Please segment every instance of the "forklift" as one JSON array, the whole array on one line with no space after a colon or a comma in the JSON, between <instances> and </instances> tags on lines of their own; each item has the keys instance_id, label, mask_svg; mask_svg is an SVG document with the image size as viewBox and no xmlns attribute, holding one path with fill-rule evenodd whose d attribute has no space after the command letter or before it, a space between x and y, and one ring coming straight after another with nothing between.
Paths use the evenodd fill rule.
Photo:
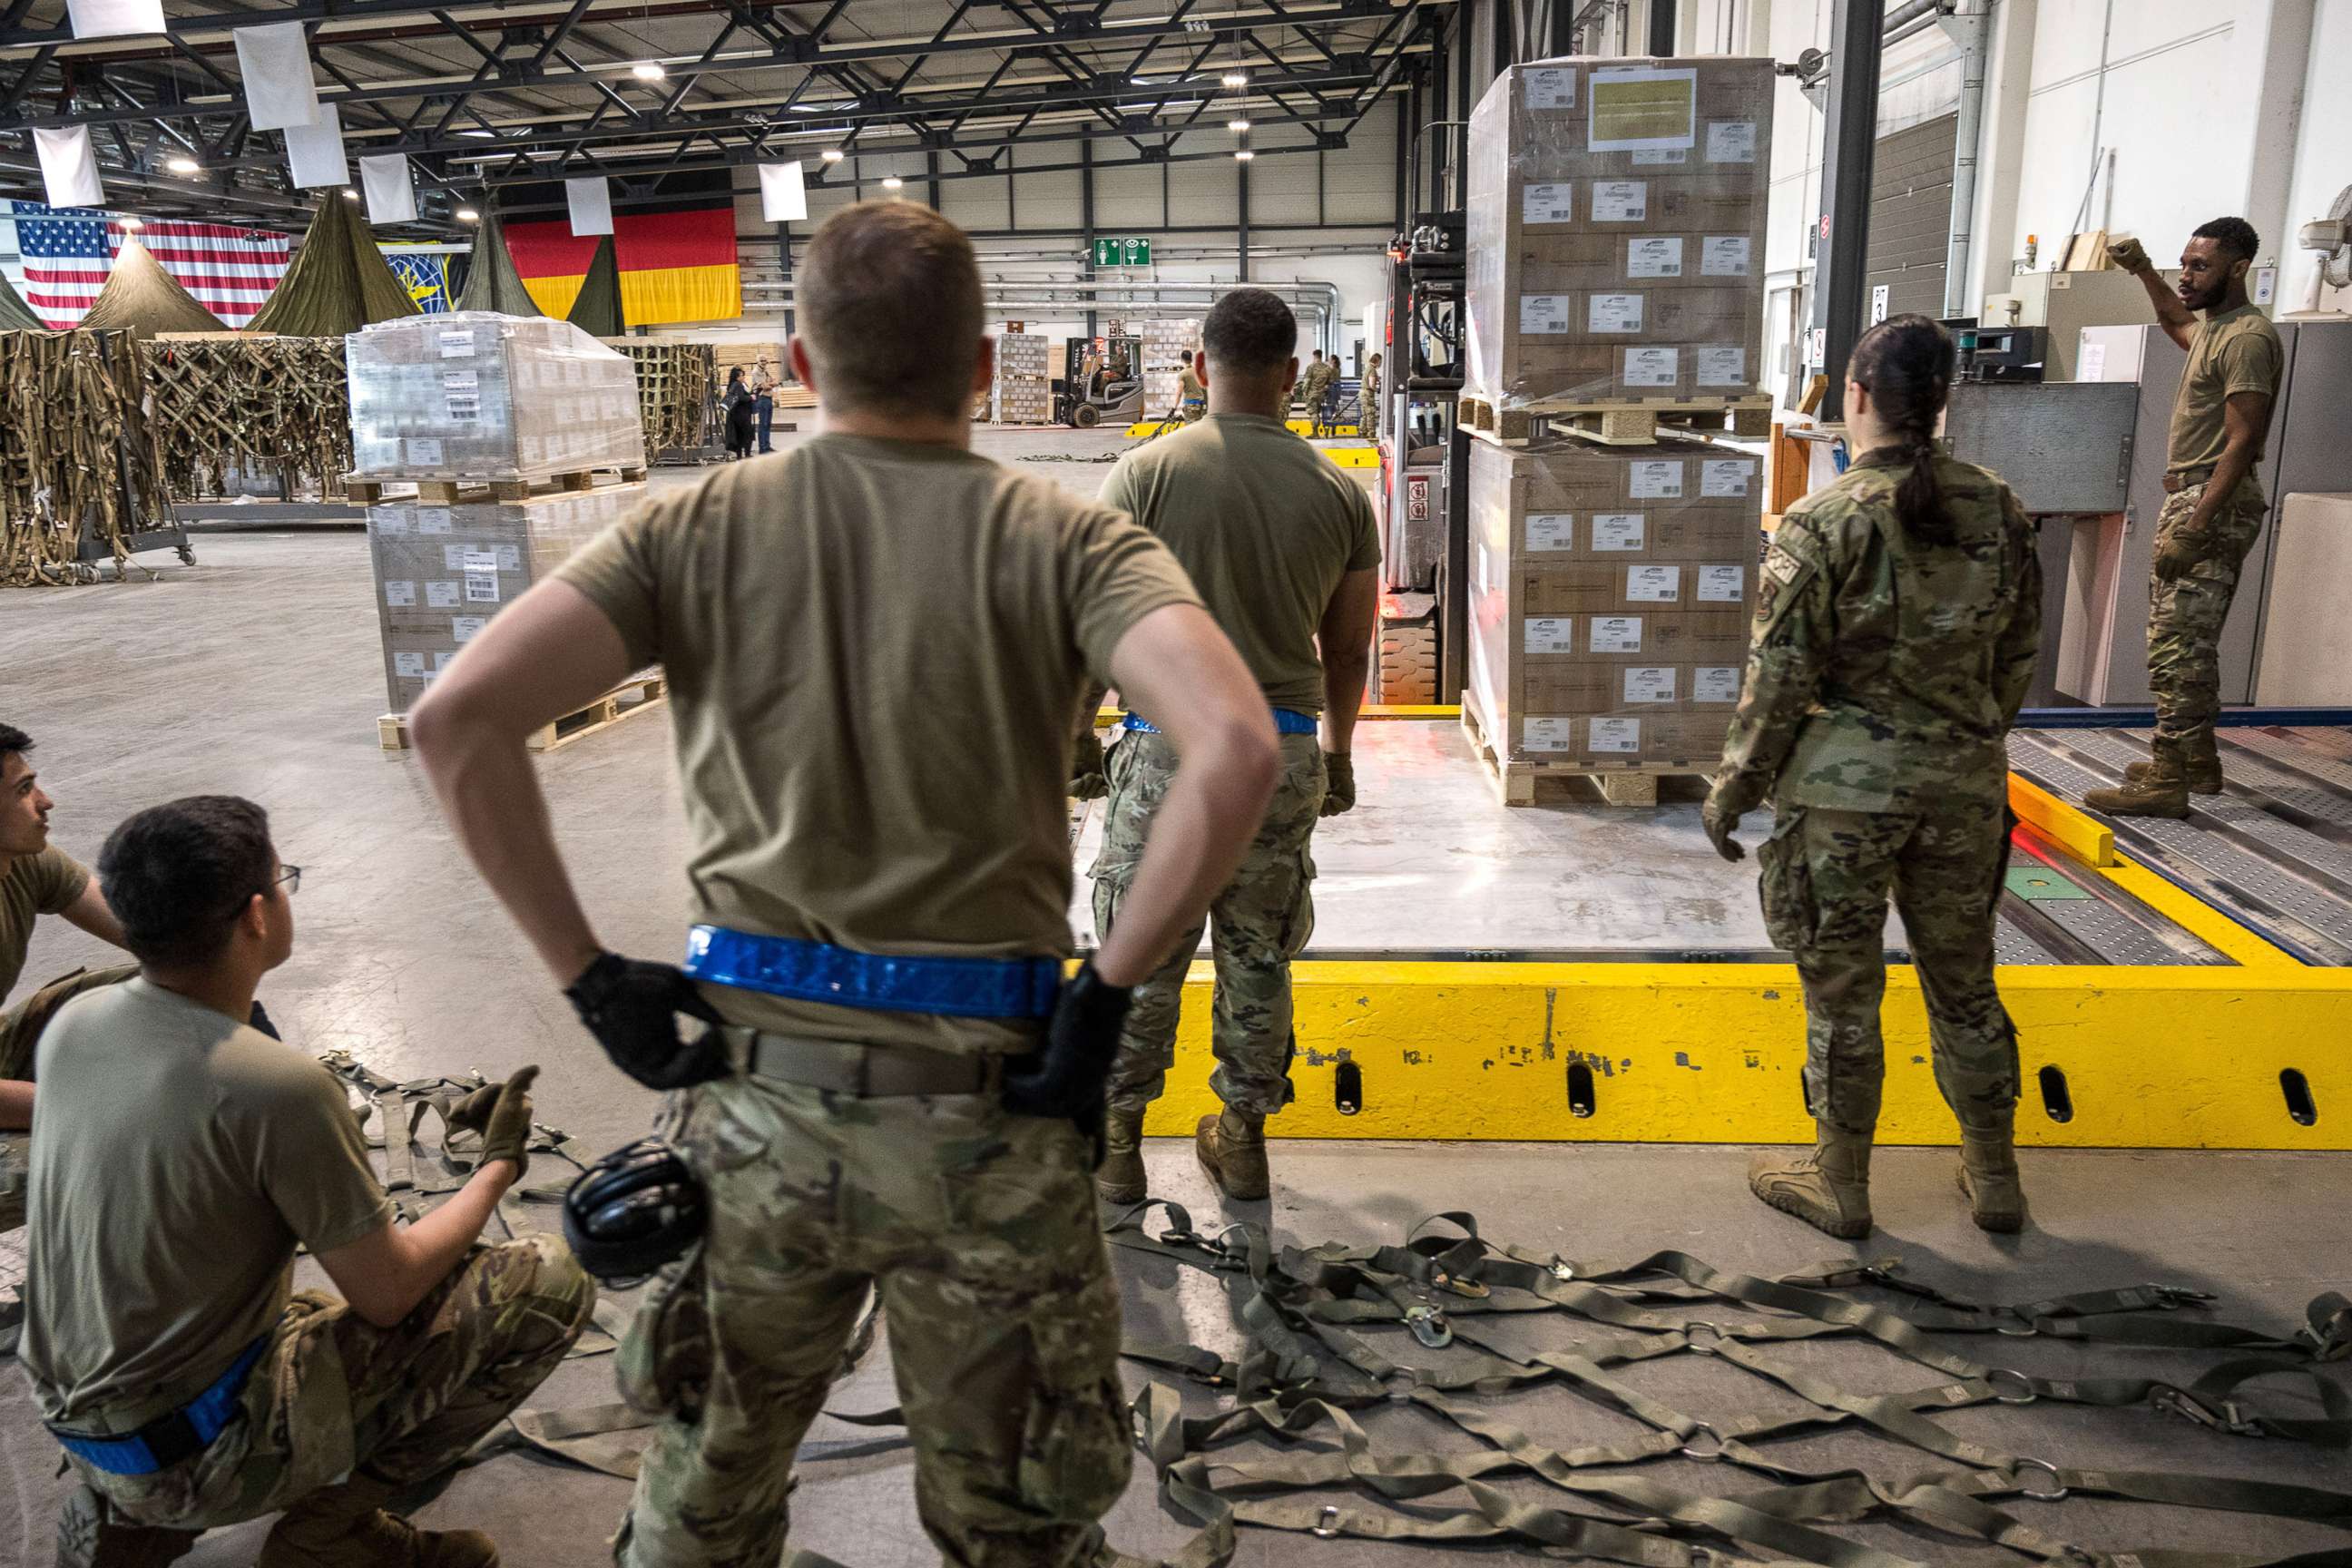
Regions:
<instances>
[{"instance_id":1,"label":"forklift","mask_svg":"<svg viewBox=\"0 0 2352 1568\"><path fill-rule=\"evenodd\" d=\"M1381 481L1375 495L1383 542L1383 573L1374 666L1381 702L1420 704L1458 700L1464 679L1468 606L1465 586L1467 438L1456 431L1455 405L1464 384L1465 223L1460 211L1424 214L1391 243L1379 336L1386 368L1378 409L1362 409L1363 429L1374 436L1381 458Z\"/></svg>"},{"instance_id":2,"label":"forklift","mask_svg":"<svg viewBox=\"0 0 2352 1568\"><path fill-rule=\"evenodd\" d=\"M1138 336L1112 336L1094 339L1070 339L1066 342L1065 374L1055 387L1055 418L1058 423L1087 430L1106 423L1125 426L1144 417L1143 344ZM1089 353L1100 353L1103 368L1090 378L1084 372Z\"/></svg>"}]
</instances>

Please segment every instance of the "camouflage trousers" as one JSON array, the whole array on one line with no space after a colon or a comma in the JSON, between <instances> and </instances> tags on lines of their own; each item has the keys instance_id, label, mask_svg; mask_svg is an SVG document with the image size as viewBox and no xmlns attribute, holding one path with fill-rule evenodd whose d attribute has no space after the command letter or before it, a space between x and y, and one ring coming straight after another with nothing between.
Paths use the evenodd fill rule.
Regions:
<instances>
[{"instance_id":1,"label":"camouflage trousers","mask_svg":"<svg viewBox=\"0 0 2352 1568\"><path fill-rule=\"evenodd\" d=\"M2003 805L1998 801L1955 800L1924 812L1855 812L1781 805L1773 833L1759 853L1762 910L1772 941L1793 954L1802 980L1808 1021L1805 1096L1814 1117L1844 1131L1867 1135L1879 1119L1885 1067L1880 1016L1885 987L1885 928L1890 890L1908 937L1930 1022L1933 1068L1938 1088L1963 1127L1990 1132L2009 1127L2020 1078L2015 1033L1994 984L1994 921L2006 859Z\"/></svg>"},{"instance_id":2,"label":"camouflage trousers","mask_svg":"<svg viewBox=\"0 0 2352 1568\"><path fill-rule=\"evenodd\" d=\"M1213 901L1208 921L1215 973L1211 1037L1217 1064L1210 1081L1223 1102L1236 1111L1261 1117L1276 1113L1292 1098L1287 1071L1292 1042L1291 959L1306 945L1313 928L1311 840L1326 790L1325 769L1317 736L1282 736L1283 772L1263 823L1232 883ZM1163 736L1130 731L1110 752L1105 838L1092 869L1097 933L1111 931L1142 855L1151 823L1176 775L1176 753ZM1135 990L1107 1094L1113 1114L1138 1115L1161 1093L1173 1057L1186 973L1199 942L1192 934Z\"/></svg>"},{"instance_id":3,"label":"camouflage trousers","mask_svg":"<svg viewBox=\"0 0 2352 1568\"><path fill-rule=\"evenodd\" d=\"M79 969L41 986L16 1006L0 1013L0 1081L30 1081L34 1079L37 1040L58 1007L84 992L132 978L140 972L135 964L94 970ZM20 1227L25 1222L29 1134L22 1130L0 1130L0 1233Z\"/></svg>"},{"instance_id":4,"label":"camouflage trousers","mask_svg":"<svg viewBox=\"0 0 2352 1568\"><path fill-rule=\"evenodd\" d=\"M116 1476L72 1459L80 1479L130 1522L192 1531L229 1524L280 1510L358 1475L400 1489L430 1479L451 1468L545 1379L578 1339L595 1300L594 1287L559 1239L532 1237L496 1246L478 1246L400 1324L383 1330L323 1291L298 1291L273 1329L244 1390L240 1415L200 1457L152 1475Z\"/></svg>"},{"instance_id":5,"label":"camouflage trousers","mask_svg":"<svg viewBox=\"0 0 2352 1568\"><path fill-rule=\"evenodd\" d=\"M917 1509L927 1535L955 1568L1045 1568L1091 1561L1102 1540L1097 1522L1125 1489L1133 1462L1127 1402L1119 1380L1120 1307L1098 1228L1087 1150L1069 1121L1010 1115L992 1094L860 1099L746 1075L705 1085L686 1094L675 1142L708 1189L706 1237L649 1290L620 1352L620 1389L633 1405L666 1416L646 1455L615 1558L632 1568L776 1568L785 1542L795 1449L824 1402L872 1285L883 1304L898 1391L915 1451Z\"/></svg>"},{"instance_id":6,"label":"camouflage trousers","mask_svg":"<svg viewBox=\"0 0 2352 1568\"><path fill-rule=\"evenodd\" d=\"M2220 710L2219 643L2236 592L2242 564L2259 533L2265 503L2260 486L2249 478L2205 525L2206 555L2184 575L2168 583L2152 576L2147 664L2160 738L2181 742L2210 731ZM2191 485L2167 497L2158 521L2156 546L2159 551L2192 516L2206 487Z\"/></svg>"}]
</instances>

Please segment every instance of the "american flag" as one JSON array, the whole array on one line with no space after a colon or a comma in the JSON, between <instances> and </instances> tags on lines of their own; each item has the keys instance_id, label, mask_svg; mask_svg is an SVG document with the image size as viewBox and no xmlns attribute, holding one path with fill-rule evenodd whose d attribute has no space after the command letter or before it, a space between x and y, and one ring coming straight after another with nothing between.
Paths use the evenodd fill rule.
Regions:
<instances>
[{"instance_id":1,"label":"american flag","mask_svg":"<svg viewBox=\"0 0 2352 1568\"><path fill-rule=\"evenodd\" d=\"M196 299L231 328L243 327L252 319L288 268L292 243L288 237L212 224L162 220L146 223L138 237L153 257ZM78 322L95 300L127 233L119 222L84 209L55 209L22 200L13 205L24 264L26 302L51 328L65 328Z\"/></svg>"}]
</instances>

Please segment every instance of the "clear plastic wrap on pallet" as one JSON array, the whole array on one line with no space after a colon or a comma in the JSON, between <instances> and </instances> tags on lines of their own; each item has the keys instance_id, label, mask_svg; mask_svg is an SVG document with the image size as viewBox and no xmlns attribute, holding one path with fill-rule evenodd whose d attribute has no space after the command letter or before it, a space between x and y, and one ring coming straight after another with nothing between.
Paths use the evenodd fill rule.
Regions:
<instances>
[{"instance_id":1,"label":"clear plastic wrap on pallet","mask_svg":"<svg viewBox=\"0 0 2352 1568\"><path fill-rule=\"evenodd\" d=\"M564 321L457 311L374 323L346 338L355 473L371 479L534 479L599 468L644 468L646 455L633 363Z\"/></svg>"},{"instance_id":2,"label":"clear plastic wrap on pallet","mask_svg":"<svg viewBox=\"0 0 2352 1568\"><path fill-rule=\"evenodd\" d=\"M1156 418L1177 409L1181 402L1181 377L1183 351L1200 349L1201 319L1186 318L1145 321L1141 332L1144 366L1144 412L1148 418Z\"/></svg>"},{"instance_id":3,"label":"clear plastic wrap on pallet","mask_svg":"<svg viewBox=\"0 0 2352 1568\"><path fill-rule=\"evenodd\" d=\"M1676 399L1721 400L1752 394L1759 380L1774 74L1769 59L1703 57L1644 59L1572 58L1514 67L1497 78L1475 110L1470 124L1465 211L1467 395L1508 410Z\"/></svg>"},{"instance_id":4,"label":"clear plastic wrap on pallet","mask_svg":"<svg viewBox=\"0 0 2352 1568\"><path fill-rule=\"evenodd\" d=\"M1011 424L1045 424L1052 418L1048 370L1048 342L1045 334L1009 331L997 336L991 398L992 416L997 422Z\"/></svg>"},{"instance_id":5,"label":"clear plastic wrap on pallet","mask_svg":"<svg viewBox=\"0 0 2352 1568\"><path fill-rule=\"evenodd\" d=\"M646 499L647 486L641 482L537 495L517 501L425 505L404 500L368 508L368 529L389 699L393 712L404 712L454 656L497 613L607 527L622 519Z\"/></svg>"}]
</instances>

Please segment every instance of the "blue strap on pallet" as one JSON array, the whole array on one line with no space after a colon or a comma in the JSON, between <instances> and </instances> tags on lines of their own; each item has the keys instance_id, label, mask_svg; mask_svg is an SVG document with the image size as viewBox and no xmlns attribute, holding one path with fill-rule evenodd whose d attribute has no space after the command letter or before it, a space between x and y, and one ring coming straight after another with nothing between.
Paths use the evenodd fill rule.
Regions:
<instances>
[{"instance_id":1,"label":"blue strap on pallet","mask_svg":"<svg viewBox=\"0 0 2352 1568\"><path fill-rule=\"evenodd\" d=\"M1318 733L1318 722L1316 716L1287 709L1275 708L1272 712L1277 732L1283 735L1302 735ZM1140 733L1157 734L1161 732L1158 728L1130 710L1124 715L1122 724L1125 729Z\"/></svg>"},{"instance_id":2,"label":"blue strap on pallet","mask_svg":"<svg viewBox=\"0 0 2352 1568\"><path fill-rule=\"evenodd\" d=\"M710 925L696 925L689 935L684 972L699 981L797 999L869 1010L983 1018L1034 1019L1051 1016L1062 984L1062 962L1055 958L999 959L869 954L817 942L740 931Z\"/></svg>"}]
</instances>

